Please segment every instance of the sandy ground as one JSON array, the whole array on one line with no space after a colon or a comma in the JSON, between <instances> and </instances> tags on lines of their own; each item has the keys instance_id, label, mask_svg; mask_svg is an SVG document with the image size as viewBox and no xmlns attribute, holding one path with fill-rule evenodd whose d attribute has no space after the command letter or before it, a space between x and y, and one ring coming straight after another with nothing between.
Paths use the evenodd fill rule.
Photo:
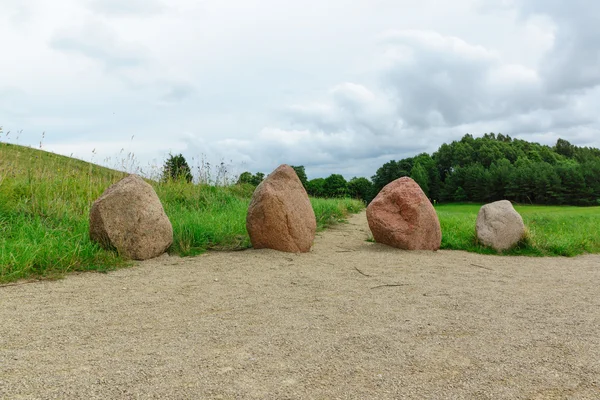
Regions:
<instances>
[{"instance_id":1,"label":"sandy ground","mask_svg":"<svg viewBox=\"0 0 600 400\"><path fill-rule=\"evenodd\" d=\"M69 276L64 280L0 287L0 398L65 399L73 398L242 399L388 399L409 398L442 399L530 399L600 399L600 256L537 259L533 258L482 256L460 252L406 252L366 241L368 230L364 213L317 236L313 251L307 254L289 254L266 250L214 253L187 259L167 256L108 274L89 273Z\"/></svg>"}]
</instances>

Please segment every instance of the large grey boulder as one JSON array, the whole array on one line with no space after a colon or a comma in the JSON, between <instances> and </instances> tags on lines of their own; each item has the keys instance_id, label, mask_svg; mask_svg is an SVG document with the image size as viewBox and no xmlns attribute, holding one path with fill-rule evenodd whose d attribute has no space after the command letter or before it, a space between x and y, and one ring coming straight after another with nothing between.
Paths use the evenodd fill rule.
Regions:
<instances>
[{"instance_id":1,"label":"large grey boulder","mask_svg":"<svg viewBox=\"0 0 600 400\"><path fill-rule=\"evenodd\" d=\"M316 231L316 218L307 193L295 172L289 165L283 164L276 169L263 181L255 189L247 214L246 225L252 245L255 249L268 248L286 252L309 252L314 240Z\"/></svg>"},{"instance_id":2,"label":"large grey boulder","mask_svg":"<svg viewBox=\"0 0 600 400\"><path fill-rule=\"evenodd\" d=\"M476 232L478 241L484 245L491 247L498 251L506 250L511 248L524 238L526 231L523 219L508 200L501 200L482 206L478 214L476 222Z\"/></svg>"},{"instance_id":3,"label":"large grey boulder","mask_svg":"<svg viewBox=\"0 0 600 400\"><path fill-rule=\"evenodd\" d=\"M139 176L133 174L112 185L93 203L90 213L90 238L106 248L114 248L125 258L137 260L143 260L156 257L164 253L173 242L173 233L172 226L154 189Z\"/></svg>"}]
</instances>

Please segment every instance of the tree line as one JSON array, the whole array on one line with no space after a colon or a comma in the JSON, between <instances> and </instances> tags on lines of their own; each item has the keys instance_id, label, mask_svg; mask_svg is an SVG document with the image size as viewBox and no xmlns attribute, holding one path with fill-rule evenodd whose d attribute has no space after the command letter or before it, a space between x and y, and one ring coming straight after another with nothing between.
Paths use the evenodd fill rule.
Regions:
<instances>
[{"instance_id":1,"label":"tree line","mask_svg":"<svg viewBox=\"0 0 600 400\"><path fill-rule=\"evenodd\" d=\"M417 182L432 201L445 202L487 202L505 199L521 203L564 205L600 205L600 149L576 146L563 139L559 139L553 147L518 139L513 139L508 135L489 133L478 139L469 134L464 135L461 140L443 145L431 155L425 153L397 161L391 161L380 167L372 178L375 194L388 183L401 176L410 176Z\"/></svg>"},{"instance_id":2,"label":"tree line","mask_svg":"<svg viewBox=\"0 0 600 400\"><path fill-rule=\"evenodd\" d=\"M348 181L340 174L332 174L326 178L308 179L304 166L292 166L309 195L316 197L354 197L369 203L385 185L400 177L409 176L417 182L432 202L488 202L505 199L520 203L563 205L600 205L600 149L576 146L563 139L558 139L554 147L512 138L508 135L488 133L477 139L467 133L461 139L441 146L432 154L423 153L413 157L390 161L381 166L371 178L354 177ZM170 175L182 174L190 180L189 169L179 154L164 167ZM253 174L247 171L239 176L237 183L257 186L266 176L260 172Z\"/></svg>"},{"instance_id":3,"label":"tree line","mask_svg":"<svg viewBox=\"0 0 600 400\"><path fill-rule=\"evenodd\" d=\"M341 174L332 174L326 178L316 178L308 181L304 166L292 166L301 182L309 195L315 197L333 198L338 197L351 197L361 199L367 199L371 194L373 185L367 178L361 177L355 177L347 181ZM247 171L239 175L237 184L251 184L256 186L264 179L265 175L259 172L254 174Z\"/></svg>"}]
</instances>

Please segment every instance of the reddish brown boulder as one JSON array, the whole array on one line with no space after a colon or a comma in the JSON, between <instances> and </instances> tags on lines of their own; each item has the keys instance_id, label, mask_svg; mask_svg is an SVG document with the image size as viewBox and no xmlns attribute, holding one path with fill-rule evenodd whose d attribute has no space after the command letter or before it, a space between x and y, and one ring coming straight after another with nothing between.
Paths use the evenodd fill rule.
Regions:
<instances>
[{"instance_id":1,"label":"reddish brown boulder","mask_svg":"<svg viewBox=\"0 0 600 400\"><path fill-rule=\"evenodd\" d=\"M375 241L391 246L407 250L438 250L441 244L441 227L434 208L418 184L412 179L408 177L402 177L390 183L383 188L367 208L367 215L368 223Z\"/></svg>"},{"instance_id":2,"label":"reddish brown boulder","mask_svg":"<svg viewBox=\"0 0 600 400\"><path fill-rule=\"evenodd\" d=\"M143 260L156 257L164 253L172 243L173 237L172 226L154 189L140 177L132 174L111 186L96 200L92 206L90 214L90 238L107 248L116 248L120 255L130 259Z\"/></svg>"},{"instance_id":3,"label":"reddish brown boulder","mask_svg":"<svg viewBox=\"0 0 600 400\"><path fill-rule=\"evenodd\" d=\"M478 241L484 245L494 248L497 252L509 249L516 245L525 236L526 231L523 219L508 200L501 200L482 206L478 214L476 222L476 232Z\"/></svg>"},{"instance_id":4,"label":"reddish brown boulder","mask_svg":"<svg viewBox=\"0 0 600 400\"><path fill-rule=\"evenodd\" d=\"M316 227L316 218L306 191L294 170L290 166L283 164L273 171L254 191L247 215L246 224L253 248L268 248L286 252L309 252L315 237Z\"/></svg>"}]
</instances>

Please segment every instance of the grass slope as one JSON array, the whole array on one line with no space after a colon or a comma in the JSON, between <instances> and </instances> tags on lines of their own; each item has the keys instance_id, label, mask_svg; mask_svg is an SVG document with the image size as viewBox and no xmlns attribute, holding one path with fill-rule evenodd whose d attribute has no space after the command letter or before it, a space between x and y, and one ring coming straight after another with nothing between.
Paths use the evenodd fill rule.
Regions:
<instances>
[{"instance_id":1,"label":"grass slope","mask_svg":"<svg viewBox=\"0 0 600 400\"><path fill-rule=\"evenodd\" d=\"M105 271L127 265L115 252L105 250L89 240L89 211L93 202L110 185L125 177L125 173L75 159L17 145L0 143L0 283L26 278L55 277L71 271ZM180 182L162 183L149 181L155 189L174 227L174 242L169 252L185 256L198 254L208 249L241 249L251 246L245 227L245 218L253 187L249 186L216 187L205 185L192 185ZM311 199L320 229L345 217L348 212L358 212L363 204L352 200L335 200Z\"/></svg>"},{"instance_id":2,"label":"grass slope","mask_svg":"<svg viewBox=\"0 0 600 400\"><path fill-rule=\"evenodd\" d=\"M125 173L75 159L35 149L0 142L0 283L26 278L53 277L72 271L104 271L127 265L126 261L113 252L104 250L89 240L89 211L92 203L108 186L124 177ZM194 255L210 249L242 249L251 246L245 227L245 217L253 186L216 187L205 185L192 185L180 182L160 183L149 181L154 187L174 227L174 242L169 251L183 256ZM528 238L521 245L504 254L544 256L549 255L572 256L584 253L600 253L600 207L517 206L528 228ZM480 205L466 204L451 204L436 206L443 232L442 248L493 254L493 250L476 245L474 226ZM313 199L312 203L320 230L328 225L344 219L348 212L358 212L363 208L361 202L345 199Z\"/></svg>"},{"instance_id":3,"label":"grass slope","mask_svg":"<svg viewBox=\"0 0 600 400\"><path fill-rule=\"evenodd\" d=\"M548 256L573 256L586 253L600 253L600 207L546 206L524 205L518 205L514 208L520 213L528 230L528 237L518 247L504 253L512 255ZM476 204L449 204L436 206L443 234L442 241L442 249L463 250L487 254L495 254L495 251L476 244L475 224L478 212L481 206Z\"/></svg>"}]
</instances>

